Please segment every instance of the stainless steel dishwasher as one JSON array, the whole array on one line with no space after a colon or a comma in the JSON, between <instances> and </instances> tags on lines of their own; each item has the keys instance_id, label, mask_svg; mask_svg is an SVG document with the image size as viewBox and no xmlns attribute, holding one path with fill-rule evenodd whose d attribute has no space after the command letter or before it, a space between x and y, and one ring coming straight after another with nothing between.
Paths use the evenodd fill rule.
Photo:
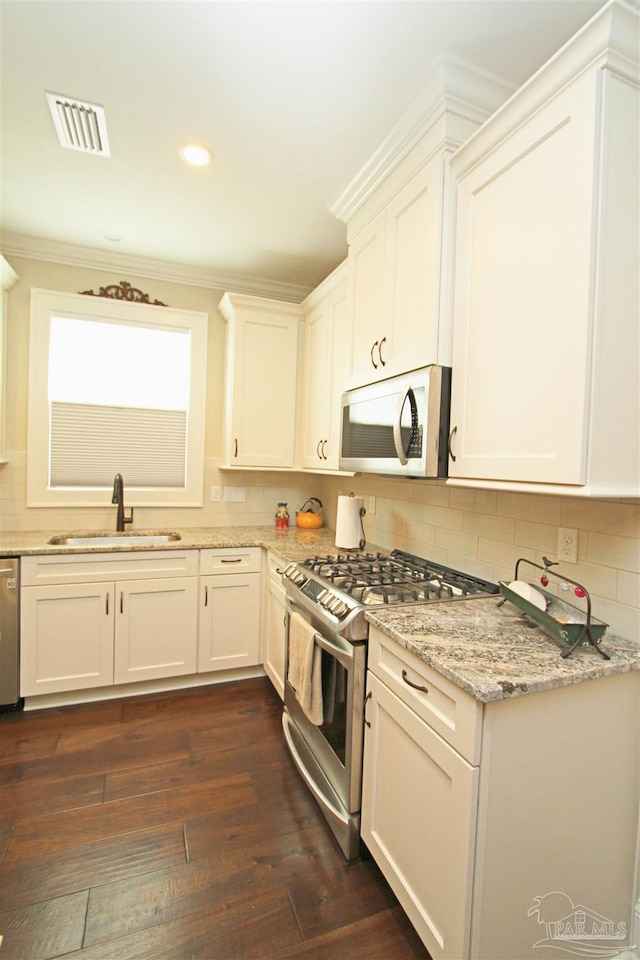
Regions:
<instances>
[{"instance_id":1,"label":"stainless steel dishwasher","mask_svg":"<svg viewBox=\"0 0 640 960\"><path fill-rule=\"evenodd\" d=\"M20 697L19 676L19 558L0 558L0 711L21 709L24 703Z\"/></svg>"}]
</instances>

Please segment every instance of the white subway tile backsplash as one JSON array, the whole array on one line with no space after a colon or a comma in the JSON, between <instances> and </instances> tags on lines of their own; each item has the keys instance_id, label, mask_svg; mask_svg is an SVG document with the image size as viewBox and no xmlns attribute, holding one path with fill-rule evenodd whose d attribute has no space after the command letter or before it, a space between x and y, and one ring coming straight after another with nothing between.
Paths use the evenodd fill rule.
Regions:
<instances>
[{"instance_id":1,"label":"white subway tile backsplash","mask_svg":"<svg viewBox=\"0 0 640 960\"><path fill-rule=\"evenodd\" d=\"M628 571L619 571L617 577L617 592L615 598L621 603L631 606L640 607L640 575L627 572ZM640 609L638 615L640 618Z\"/></svg>"},{"instance_id":2,"label":"white subway tile backsplash","mask_svg":"<svg viewBox=\"0 0 640 960\"><path fill-rule=\"evenodd\" d=\"M487 491L470 488L452 487L449 492L450 496L449 505L454 509L458 509L468 512L495 515L498 511L498 495L496 491Z\"/></svg>"},{"instance_id":3,"label":"white subway tile backsplash","mask_svg":"<svg viewBox=\"0 0 640 960\"><path fill-rule=\"evenodd\" d=\"M609 501L577 499L566 498L562 503L562 513L560 527L581 528L587 530L611 535L636 539L640 539L640 509L637 504L620 501Z\"/></svg>"},{"instance_id":4,"label":"white subway tile backsplash","mask_svg":"<svg viewBox=\"0 0 640 960\"><path fill-rule=\"evenodd\" d=\"M506 492L499 492L497 500L497 512L500 516L533 521L561 526L561 516L562 502L560 498L552 496L535 496L530 494ZM579 526L579 524L572 524L564 523L563 526Z\"/></svg>"},{"instance_id":5,"label":"white subway tile backsplash","mask_svg":"<svg viewBox=\"0 0 640 960\"><path fill-rule=\"evenodd\" d=\"M462 529L466 534L506 543L514 543L516 526L515 519L499 517L483 514L465 512Z\"/></svg>"},{"instance_id":6,"label":"white subway tile backsplash","mask_svg":"<svg viewBox=\"0 0 640 960\"><path fill-rule=\"evenodd\" d=\"M634 573L640 573L640 542L636 539L599 533L590 533L587 542L587 559L590 561Z\"/></svg>"},{"instance_id":7,"label":"white subway tile backsplash","mask_svg":"<svg viewBox=\"0 0 640 960\"><path fill-rule=\"evenodd\" d=\"M611 624L611 632L640 639L640 504L634 501L591 501L586 499L449 487L442 481L407 480L372 476L340 477L277 473L218 471L219 461L211 457L205 462L205 490L214 485L245 486L246 502L208 502L200 509L135 508L135 525L140 528L165 527L272 525L278 501L288 502L292 526L296 512L310 495L320 498L324 505L325 526L335 529L338 492L376 497L376 512L363 518L368 548L403 549L493 581L514 579L515 563L521 556L539 563L543 554L556 559L558 527L577 529L579 537L579 564L564 567L566 575L585 584L592 597L595 616ZM99 509L31 510L26 509L26 453L9 453L10 463L0 468L0 530L7 532L26 530L110 529L115 523L114 510L109 502Z\"/></svg>"},{"instance_id":8,"label":"white subway tile backsplash","mask_svg":"<svg viewBox=\"0 0 640 960\"><path fill-rule=\"evenodd\" d=\"M435 527L435 542L437 546L449 552L454 553L469 558L476 558L478 549L478 538L458 531L452 530L442 527Z\"/></svg>"},{"instance_id":9,"label":"white subway tile backsplash","mask_svg":"<svg viewBox=\"0 0 640 960\"><path fill-rule=\"evenodd\" d=\"M515 530L515 542L519 545L530 547L546 555L551 559L555 559L557 555L558 533L557 527L546 524L517 520Z\"/></svg>"}]
</instances>

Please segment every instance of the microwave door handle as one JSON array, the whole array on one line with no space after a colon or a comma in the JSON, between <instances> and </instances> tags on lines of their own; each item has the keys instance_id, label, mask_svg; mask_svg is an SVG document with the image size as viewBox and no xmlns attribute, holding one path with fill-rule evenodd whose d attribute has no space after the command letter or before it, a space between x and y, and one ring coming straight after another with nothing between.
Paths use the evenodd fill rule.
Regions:
<instances>
[{"instance_id":1,"label":"microwave door handle","mask_svg":"<svg viewBox=\"0 0 640 960\"><path fill-rule=\"evenodd\" d=\"M414 429L417 422L417 407L413 390L410 385L404 392L399 395L397 408L393 428L393 437L396 453L401 465L405 466L408 462L407 453L410 448L413 437ZM412 422L412 429L407 452L404 450L402 442L401 424L402 412L407 398L411 404Z\"/></svg>"}]
</instances>

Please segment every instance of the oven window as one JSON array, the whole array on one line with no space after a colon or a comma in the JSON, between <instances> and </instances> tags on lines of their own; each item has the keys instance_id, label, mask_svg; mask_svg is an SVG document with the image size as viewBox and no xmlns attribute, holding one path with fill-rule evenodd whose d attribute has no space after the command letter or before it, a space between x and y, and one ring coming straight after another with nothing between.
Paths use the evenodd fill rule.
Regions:
<instances>
[{"instance_id":1,"label":"oven window","mask_svg":"<svg viewBox=\"0 0 640 960\"><path fill-rule=\"evenodd\" d=\"M323 649L322 654L322 676L323 710L324 721L318 729L331 747L334 753L344 767L345 763L347 738L347 692L348 672L336 658Z\"/></svg>"}]
</instances>

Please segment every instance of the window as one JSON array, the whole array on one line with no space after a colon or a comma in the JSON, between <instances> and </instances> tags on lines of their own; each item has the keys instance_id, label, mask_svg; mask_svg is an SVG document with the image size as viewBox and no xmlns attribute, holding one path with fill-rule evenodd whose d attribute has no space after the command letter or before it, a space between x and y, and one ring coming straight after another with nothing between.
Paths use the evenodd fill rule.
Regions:
<instances>
[{"instance_id":1,"label":"window","mask_svg":"<svg viewBox=\"0 0 640 960\"><path fill-rule=\"evenodd\" d=\"M107 504L115 473L122 473L129 505L202 506L207 314L40 290L32 290L27 498L28 506L86 506Z\"/></svg>"}]
</instances>

